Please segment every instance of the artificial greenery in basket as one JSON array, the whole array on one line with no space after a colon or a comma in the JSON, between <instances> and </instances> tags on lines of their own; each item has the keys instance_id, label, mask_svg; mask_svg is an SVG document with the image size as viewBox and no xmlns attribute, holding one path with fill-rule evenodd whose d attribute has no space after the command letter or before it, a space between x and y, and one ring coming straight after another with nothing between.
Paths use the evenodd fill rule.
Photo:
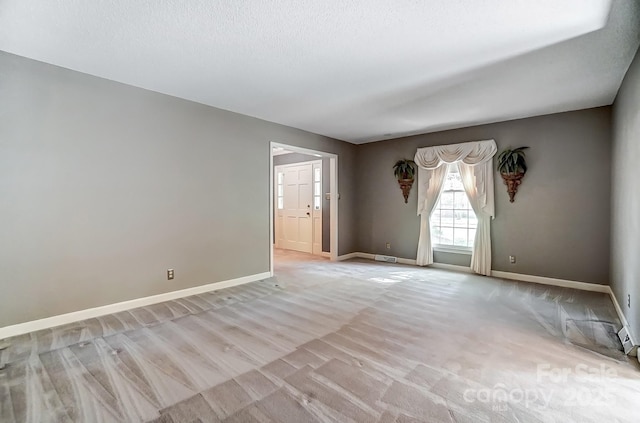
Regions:
<instances>
[{"instance_id":1,"label":"artificial greenery in basket","mask_svg":"<svg viewBox=\"0 0 640 423\"><path fill-rule=\"evenodd\" d=\"M416 168L416 164L413 160L405 159L401 159L396 162L393 167L394 171L394 175L396 176L398 180L403 179L414 179L415 172Z\"/></svg>"},{"instance_id":2,"label":"artificial greenery in basket","mask_svg":"<svg viewBox=\"0 0 640 423\"><path fill-rule=\"evenodd\" d=\"M526 163L524 150L530 147L525 146L514 149L506 149L499 154L497 159L498 163L497 168L501 175L507 188L511 203L513 203L519 186L528 169Z\"/></svg>"},{"instance_id":3,"label":"artificial greenery in basket","mask_svg":"<svg viewBox=\"0 0 640 423\"><path fill-rule=\"evenodd\" d=\"M396 162L393 167L395 175L402 190L405 203L408 203L408 198L411 188L413 184L416 170L416 165L414 161L409 159L401 159Z\"/></svg>"}]
</instances>

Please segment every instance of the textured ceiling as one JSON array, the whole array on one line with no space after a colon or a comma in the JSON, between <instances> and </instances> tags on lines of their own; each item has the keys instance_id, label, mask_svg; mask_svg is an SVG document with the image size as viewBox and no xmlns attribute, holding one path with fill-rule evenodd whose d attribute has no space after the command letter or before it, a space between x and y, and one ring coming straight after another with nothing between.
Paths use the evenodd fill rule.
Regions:
<instances>
[{"instance_id":1,"label":"textured ceiling","mask_svg":"<svg viewBox=\"0 0 640 423\"><path fill-rule=\"evenodd\" d=\"M550 113L611 104L640 41L639 0L339 0L266 0L262 1L180 0L0 0L0 50L105 78L356 143Z\"/></svg>"}]
</instances>

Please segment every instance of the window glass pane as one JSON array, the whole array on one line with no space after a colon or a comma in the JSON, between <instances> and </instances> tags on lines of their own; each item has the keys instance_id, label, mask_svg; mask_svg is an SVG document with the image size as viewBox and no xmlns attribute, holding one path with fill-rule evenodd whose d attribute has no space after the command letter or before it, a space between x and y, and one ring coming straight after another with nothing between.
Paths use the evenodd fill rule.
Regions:
<instances>
[{"instance_id":1,"label":"window glass pane","mask_svg":"<svg viewBox=\"0 0 640 423\"><path fill-rule=\"evenodd\" d=\"M278 184L282 184L283 182L284 177L284 173L280 172L278 172L278 174L277 178Z\"/></svg>"},{"instance_id":2,"label":"window glass pane","mask_svg":"<svg viewBox=\"0 0 640 423\"><path fill-rule=\"evenodd\" d=\"M451 166L448 174L445 180L444 189L435 208L430 221L432 228L432 242L435 244L465 247L473 247L473 243L477 226L477 219L470 205L463 186L457 166Z\"/></svg>"},{"instance_id":3,"label":"window glass pane","mask_svg":"<svg viewBox=\"0 0 640 423\"><path fill-rule=\"evenodd\" d=\"M455 228L454 231L454 245L457 246L461 246L466 247L467 245L467 229Z\"/></svg>"},{"instance_id":4,"label":"window glass pane","mask_svg":"<svg viewBox=\"0 0 640 423\"><path fill-rule=\"evenodd\" d=\"M454 200L453 195L455 194L452 192L446 192L446 191L441 194L441 196L439 200L441 209L442 208L453 208Z\"/></svg>"},{"instance_id":5,"label":"window glass pane","mask_svg":"<svg viewBox=\"0 0 640 423\"><path fill-rule=\"evenodd\" d=\"M277 190L277 195L281 197L282 195L283 197L283 185L278 185Z\"/></svg>"},{"instance_id":6,"label":"window glass pane","mask_svg":"<svg viewBox=\"0 0 640 423\"><path fill-rule=\"evenodd\" d=\"M442 244L441 240L440 242L442 231L441 227L435 227L433 228L432 229L432 242L435 244Z\"/></svg>"},{"instance_id":7,"label":"window glass pane","mask_svg":"<svg viewBox=\"0 0 640 423\"><path fill-rule=\"evenodd\" d=\"M279 197L278 200L278 209L283 209L283 197Z\"/></svg>"},{"instance_id":8,"label":"window glass pane","mask_svg":"<svg viewBox=\"0 0 640 423\"><path fill-rule=\"evenodd\" d=\"M455 192L454 195L454 207L457 209L462 209L469 208L469 205L467 197L465 192Z\"/></svg>"},{"instance_id":9,"label":"window glass pane","mask_svg":"<svg viewBox=\"0 0 640 423\"><path fill-rule=\"evenodd\" d=\"M439 225L440 223L440 217L441 213L440 209L434 209L434 210L431 215L430 220L432 225Z\"/></svg>"},{"instance_id":10,"label":"window glass pane","mask_svg":"<svg viewBox=\"0 0 640 423\"><path fill-rule=\"evenodd\" d=\"M454 222L454 215L453 217L454 211L451 209L443 209L440 211L441 217L441 226L450 227L452 227Z\"/></svg>"},{"instance_id":11,"label":"window glass pane","mask_svg":"<svg viewBox=\"0 0 640 423\"><path fill-rule=\"evenodd\" d=\"M321 186L320 182L315 182L314 185L314 195L320 195L321 193Z\"/></svg>"},{"instance_id":12,"label":"window glass pane","mask_svg":"<svg viewBox=\"0 0 640 423\"><path fill-rule=\"evenodd\" d=\"M449 245L453 245L453 239L454 237L453 228L449 228L443 227L441 229L440 239L439 243L442 244Z\"/></svg>"},{"instance_id":13,"label":"window glass pane","mask_svg":"<svg viewBox=\"0 0 640 423\"><path fill-rule=\"evenodd\" d=\"M454 213L454 226L456 227L463 228L467 228L468 226L468 211L463 209L464 210L455 210Z\"/></svg>"},{"instance_id":14,"label":"window glass pane","mask_svg":"<svg viewBox=\"0 0 640 423\"><path fill-rule=\"evenodd\" d=\"M315 198L314 196L314 208L317 210L321 209L320 208L320 197L316 196Z\"/></svg>"},{"instance_id":15,"label":"window glass pane","mask_svg":"<svg viewBox=\"0 0 640 423\"><path fill-rule=\"evenodd\" d=\"M455 165L450 167L450 170L445 180L444 186L444 190L464 190L461 180L460 175L458 171L457 165Z\"/></svg>"},{"instance_id":16,"label":"window glass pane","mask_svg":"<svg viewBox=\"0 0 640 423\"><path fill-rule=\"evenodd\" d=\"M314 168L314 181L320 181L321 174L320 173L320 168L316 168L315 170Z\"/></svg>"},{"instance_id":17,"label":"window glass pane","mask_svg":"<svg viewBox=\"0 0 640 423\"><path fill-rule=\"evenodd\" d=\"M449 176L447 176L447 177L445 180L444 187L444 191L451 191L456 189L456 184L454 179Z\"/></svg>"},{"instance_id":18,"label":"window glass pane","mask_svg":"<svg viewBox=\"0 0 640 423\"><path fill-rule=\"evenodd\" d=\"M467 246L469 247L473 247L474 241L475 239L476 229L469 229L468 243Z\"/></svg>"},{"instance_id":19,"label":"window glass pane","mask_svg":"<svg viewBox=\"0 0 640 423\"><path fill-rule=\"evenodd\" d=\"M459 192L454 192L453 195L453 206L457 209L463 209L465 205L464 202L464 197L463 193Z\"/></svg>"}]
</instances>

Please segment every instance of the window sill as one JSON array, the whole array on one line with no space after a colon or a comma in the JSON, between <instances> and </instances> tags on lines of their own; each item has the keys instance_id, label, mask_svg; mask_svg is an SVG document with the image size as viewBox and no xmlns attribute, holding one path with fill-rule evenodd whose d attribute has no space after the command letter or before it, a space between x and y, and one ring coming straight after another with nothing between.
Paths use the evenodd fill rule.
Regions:
<instances>
[{"instance_id":1,"label":"window sill","mask_svg":"<svg viewBox=\"0 0 640 423\"><path fill-rule=\"evenodd\" d=\"M472 248L465 247L445 246L435 245L433 248L434 251L439 252L450 253L468 255L472 255Z\"/></svg>"}]
</instances>

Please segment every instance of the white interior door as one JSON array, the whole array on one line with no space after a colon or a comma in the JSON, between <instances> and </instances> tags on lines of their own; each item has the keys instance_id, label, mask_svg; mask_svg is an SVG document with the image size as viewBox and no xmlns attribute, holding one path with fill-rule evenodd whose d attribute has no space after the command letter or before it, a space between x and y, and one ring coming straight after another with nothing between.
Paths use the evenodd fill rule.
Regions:
<instances>
[{"instance_id":1,"label":"white interior door","mask_svg":"<svg viewBox=\"0 0 640 423\"><path fill-rule=\"evenodd\" d=\"M313 166L311 162L303 164L278 166L275 173L276 217L276 247L311 253L313 252Z\"/></svg>"}]
</instances>

